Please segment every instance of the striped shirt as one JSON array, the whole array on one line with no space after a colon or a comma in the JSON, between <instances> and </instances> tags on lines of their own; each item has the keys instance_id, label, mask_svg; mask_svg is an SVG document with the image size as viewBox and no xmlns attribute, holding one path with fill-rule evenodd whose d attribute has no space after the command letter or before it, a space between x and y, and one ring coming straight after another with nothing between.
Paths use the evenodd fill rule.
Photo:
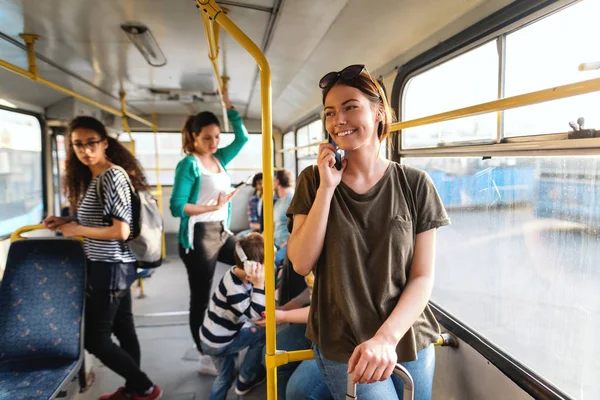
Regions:
<instances>
[{"instance_id":1,"label":"striped shirt","mask_svg":"<svg viewBox=\"0 0 600 400\"><path fill-rule=\"evenodd\" d=\"M77 218L80 225L88 227L103 227L112 226L112 218L128 223L133 233L132 204L130 188L124 173L114 168L109 168L105 173L92 179L86 191L77 208ZM126 242L119 240L104 240L84 238L84 251L87 259L94 261L126 263L137 261ZM97 197L97 182L101 176L103 180L103 192L104 208Z\"/></svg>"},{"instance_id":2,"label":"striped shirt","mask_svg":"<svg viewBox=\"0 0 600 400\"><path fill-rule=\"evenodd\" d=\"M206 345L212 348L220 348L230 344L247 321L262 319L261 313L265 310L265 290L253 288L250 283L244 282L234 273L234 267L232 267L221 280L211 299L200 333L201 340Z\"/></svg>"}]
</instances>

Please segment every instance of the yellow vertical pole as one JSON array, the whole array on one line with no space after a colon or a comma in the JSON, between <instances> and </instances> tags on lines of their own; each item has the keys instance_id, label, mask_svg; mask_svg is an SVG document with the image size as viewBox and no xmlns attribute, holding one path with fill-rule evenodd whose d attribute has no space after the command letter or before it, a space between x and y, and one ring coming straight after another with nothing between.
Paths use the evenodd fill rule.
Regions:
<instances>
[{"instance_id":1,"label":"yellow vertical pole","mask_svg":"<svg viewBox=\"0 0 600 400\"><path fill-rule=\"evenodd\" d=\"M155 153L155 158L156 184L157 198L159 209L163 216L163 197L162 186L160 180L159 148L158 141L158 136L157 113L153 111L152 116L154 137ZM166 257L166 243L165 234L163 230L162 241L162 258L165 259Z\"/></svg>"},{"instance_id":2,"label":"yellow vertical pole","mask_svg":"<svg viewBox=\"0 0 600 400\"><path fill-rule=\"evenodd\" d=\"M224 14L214 0L196 0L197 4L203 13L207 14L208 18L218 23L252 55L256 61L260 70L262 121L262 161L264 193L273 193L272 120L272 99L270 67L266 58L258 46ZM265 280L266 302L266 341L267 399L277 399L276 384L277 372L276 359L275 293L274 259L274 241L273 196L264 196L264 203Z\"/></svg>"},{"instance_id":3,"label":"yellow vertical pole","mask_svg":"<svg viewBox=\"0 0 600 400\"><path fill-rule=\"evenodd\" d=\"M23 33L18 35L25 41L28 61L28 69L32 76L32 80L38 80L39 74L36 62L35 49L35 41L39 39L40 35Z\"/></svg>"}]
</instances>

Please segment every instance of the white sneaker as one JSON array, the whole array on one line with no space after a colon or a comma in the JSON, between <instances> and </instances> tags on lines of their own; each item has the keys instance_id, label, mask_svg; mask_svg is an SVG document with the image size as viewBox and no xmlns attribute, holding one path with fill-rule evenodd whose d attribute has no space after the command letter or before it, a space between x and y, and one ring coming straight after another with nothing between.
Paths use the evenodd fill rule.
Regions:
<instances>
[{"instance_id":1,"label":"white sneaker","mask_svg":"<svg viewBox=\"0 0 600 400\"><path fill-rule=\"evenodd\" d=\"M214 376L218 376L218 371L211 357L207 355L201 355L199 361L199 374L204 375Z\"/></svg>"}]
</instances>

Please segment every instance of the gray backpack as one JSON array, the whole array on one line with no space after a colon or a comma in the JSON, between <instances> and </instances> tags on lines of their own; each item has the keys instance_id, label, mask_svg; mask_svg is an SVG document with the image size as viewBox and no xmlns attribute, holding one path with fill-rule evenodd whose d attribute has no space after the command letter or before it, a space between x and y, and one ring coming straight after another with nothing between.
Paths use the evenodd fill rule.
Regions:
<instances>
[{"instance_id":1,"label":"gray backpack","mask_svg":"<svg viewBox=\"0 0 600 400\"><path fill-rule=\"evenodd\" d=\"M118 165L111 167L117 169L124 173L131 191L133 227L133 233L132 238L127 241L130 248L137 259L139 268L156 268L162 264L162 250L163 220L158 205L157 199L148 191L136 191L126 171ZM103 172L98 179L96 189L98 198L102 207L104 207L103 188Z\"/></svg>"}]
</instances>

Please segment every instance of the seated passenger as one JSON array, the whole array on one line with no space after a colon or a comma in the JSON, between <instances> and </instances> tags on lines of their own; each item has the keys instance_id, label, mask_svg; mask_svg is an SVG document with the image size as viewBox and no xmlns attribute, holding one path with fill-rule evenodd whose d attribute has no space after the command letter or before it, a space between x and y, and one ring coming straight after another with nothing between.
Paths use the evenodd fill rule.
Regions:
<instances>
[{"instance_id":1,"label":"seated passenger","mask_svg":"<svg viewBox=\"0 0 600 400\"><path fill-rule=\"evenodd\" d=\"M261 314L265 308L264 283L264 241L262 235L254 232L237 242L234 255L235 266L225 273L212 297L200 331L201 348L204 354L212 356L215 363L219 365L217 378L214 382L210 395L211 400L225 399L228 391L235 379L236 370L235 363L237 354L248 347L248 351L241 366L235 389L236 395L244 395L265 380L266 373L262 363L265 334L264 328L255 326L244 327L246 322L261 319Z\"/></svg>"},{"instance_id":2,"label":"seated passenger","mask_svg":"<svg viewBox=\"0 0 600 400\"><path fill-rule=\"evenodd\" d=\"M278 251L276 256L275 263L276 267L280 267L284 259L289 235L287 227L288 219L286 213L294 195L294 178L292 172L286 169L280 169L275 172L274 187L277 200L274 205L274 241Z\"/></svg>"},{"instance_id":3,"label":"seated passenger","mask_svg":"<svg viewBox=\"0 0 600 400\"><path fill-rule=\"evenodd\" d=\"M241 238L253 232L262 233L263 222L262 199L263 188L262 184L263 176L261 172L254 175L252 182L252 186L254 190L253 196L250 198L248 206L248 217L250 229L244 230L238 233L236 236Z\"/></svg>"}]
</instances>

